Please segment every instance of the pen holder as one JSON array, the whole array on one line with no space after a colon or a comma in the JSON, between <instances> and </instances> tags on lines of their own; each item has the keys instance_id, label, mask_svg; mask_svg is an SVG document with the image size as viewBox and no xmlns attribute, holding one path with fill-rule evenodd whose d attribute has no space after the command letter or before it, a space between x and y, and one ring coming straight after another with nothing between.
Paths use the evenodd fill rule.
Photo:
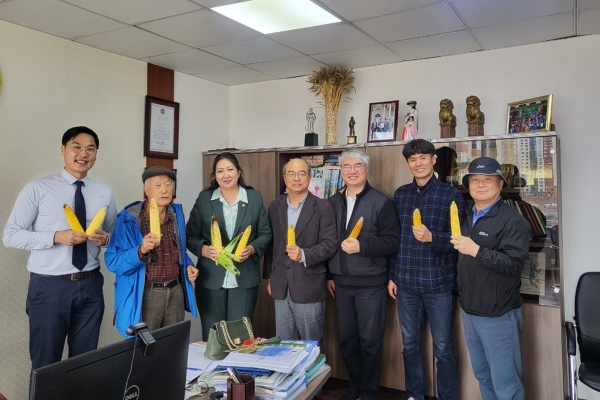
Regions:
<instances>
[{"instance_id":1,"label":"pen holder","mask_svg":"<svg viewBox=\"0 0 600 400\"><path fill-rule=\"evenodd\" d=\"M242 374L241 376L243 383L235 383L230 379L227 380L227 400L255 400L255 380L251 376L246 374Z\"/></svg>"}]
</instances>

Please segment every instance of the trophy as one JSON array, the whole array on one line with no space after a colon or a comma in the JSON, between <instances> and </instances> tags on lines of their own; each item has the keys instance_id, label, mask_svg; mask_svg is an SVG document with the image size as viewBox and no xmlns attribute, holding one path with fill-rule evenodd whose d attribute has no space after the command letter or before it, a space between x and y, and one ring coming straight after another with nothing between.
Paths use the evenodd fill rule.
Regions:
<instances>
[{"instance_id":1,"label":"trophy","mask_svg":"<svg viewBox=\"0 0 600 400\"><path fill-rule=\"evenodd\" d=\"M349 134L347 137L347 144L356 144L356 137L354 128L355 122L354 118L352 117L351 116L349 123L349 127L350 129Z\"/></svg>"}]
</instances>

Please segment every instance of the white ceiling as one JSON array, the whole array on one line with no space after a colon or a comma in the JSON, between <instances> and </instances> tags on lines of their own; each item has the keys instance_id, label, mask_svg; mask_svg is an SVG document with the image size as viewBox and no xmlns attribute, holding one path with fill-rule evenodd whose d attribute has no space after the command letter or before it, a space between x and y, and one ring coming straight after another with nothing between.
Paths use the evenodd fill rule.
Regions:
<instances>
[{"instance_id":1,"label":"white ceiling","mask_svg":"<svg viewBox=\"0 0 600 400\"><path fill-rule=\"evenodd\" d=\"M209 7L238 2L234 0L0 0L0 19L94 47L158 65L225 85L235 85L308 75L314 70L326 65L356 68L521 45L576 36L600 33L600 0L313 0L340 18L343 22L324 26L264 35L211 11Z\"/></svg>"}]
</instances>

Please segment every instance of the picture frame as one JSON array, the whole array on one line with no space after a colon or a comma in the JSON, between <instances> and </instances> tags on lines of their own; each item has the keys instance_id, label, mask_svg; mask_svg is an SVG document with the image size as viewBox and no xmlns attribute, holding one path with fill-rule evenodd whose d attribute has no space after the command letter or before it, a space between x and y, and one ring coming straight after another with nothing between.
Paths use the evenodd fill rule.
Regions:
<instances>
[{"instance_id":1,"label":"picture frame","mask_svg":"<svg viewBox=\"0 0 600 400\"><path fill-rule=\"evenodd\" d=\"M373 103L369 103L369 112L367 138L367 143L396 141L398 122L398 110L399 100L391 101Z\"/></svg>"},{"instance_id":2,"label":"picture frame","mask_svg":"<svg viewBox=\"0 0 600 400\"><path fill-rule=\"evenodd\" d=\"M179 103L174 102L146 95L145 114L144 151L144 156L149 157L172 159L178 159L179 120Z\"/></svg>"},{"instance_id":3,"label":"picture frame","mask_svg":"<svg viewBox=\"0 0 600 400\"><path fill-rule=\"evenodd\" d=\"M173 182L173 199L175 199L176 198L177 182ZM169 168L170 170L174 172L176 177L177 177L177 169ZM147 197L144 190L143 198L146 199ZM147 166L143 169L146 170L151 167L153 166Z\"/></svg>"},{"instance_id":4,"label":"picture frame","mask_svg":"<svg viewBox=\"0 0 600 400\"><path fill-rule=\"evenodd\" d=\"M546 258L545 252L529 252L526 257L521 276L521 286L520 290L521 294L541 296L545 295Z\"/></svg>"},{"instance_id":5,"label":"picture frame","mask_svg":"<svg viewBox=\"0 0 600 400\"><path fill-rule=\"evenodd\" d=\"M507 113L506 134L524 134L536 132L548 132L552 130L551 115L552 117L552 103L553 97L551 94L542 96L510 103L507 106Z\"/></svg>"}]
</instances>

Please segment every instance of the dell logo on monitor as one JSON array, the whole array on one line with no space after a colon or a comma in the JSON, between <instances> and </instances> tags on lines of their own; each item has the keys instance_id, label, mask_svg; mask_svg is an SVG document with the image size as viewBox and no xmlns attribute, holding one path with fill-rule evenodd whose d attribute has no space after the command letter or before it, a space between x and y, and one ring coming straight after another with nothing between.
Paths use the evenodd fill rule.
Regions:
<instances>
[{"instance_id":1,"label":"dell logo on monitor","mask_svg":"<svg viewBox=\"0 0 600 400\"><path fill-rule=\"evenodd\" d=\"M139 398L139 389L137 386L133 385L134 386L130 386L125 393L124 400L138 400Z\"/></svg>"}]
</instances>

